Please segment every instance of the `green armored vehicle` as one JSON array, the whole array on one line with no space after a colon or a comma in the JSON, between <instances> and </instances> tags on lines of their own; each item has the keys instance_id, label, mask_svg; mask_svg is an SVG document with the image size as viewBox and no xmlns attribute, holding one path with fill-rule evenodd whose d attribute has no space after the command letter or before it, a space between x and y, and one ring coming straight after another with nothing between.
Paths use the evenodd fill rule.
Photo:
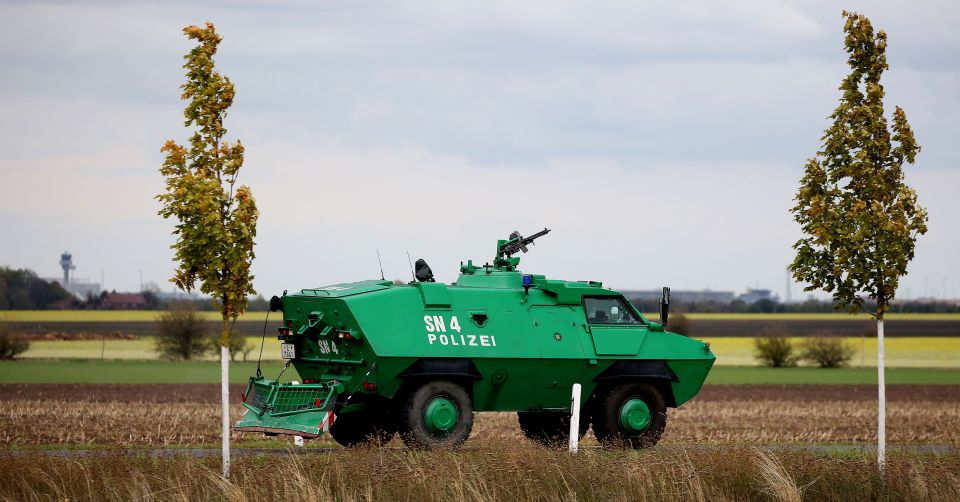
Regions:
<instances>
[{"instance_id":1,"label":"green armored vehicle","mask_svg":"<svg viewBox=\"0 0 960 502\"><path fill-rule=\"evenodd\" d=\"M715 360L708 344L666 331L670 291L665 287L659 323L648 320L619 293L602 287L602 283L558 280L519 272L517 255L549 229L525 238L516 232L499 242L493 264L461 264L459 280L452 284L436 283L427 263L417 260L416 280L403 286L379 279L302 290L271 299L271 310L283 310L283 325L279 330L282 357L295 367L302 381L291 384L253 376L242 398L247 413L235 426L236 430L317 437L327 432L345 447L371 440L385 442L398 433L409 447L423 448L464 443L471 430L474 411L517 411L520 427L528 437L546 443L567 442L570 433L571 387L581 383L584 404L579 419L581 437L591 425L601 444L642 447L655 445L666 426L667 408L680 406L697 394Z\"/></svg>"}]
</instances>

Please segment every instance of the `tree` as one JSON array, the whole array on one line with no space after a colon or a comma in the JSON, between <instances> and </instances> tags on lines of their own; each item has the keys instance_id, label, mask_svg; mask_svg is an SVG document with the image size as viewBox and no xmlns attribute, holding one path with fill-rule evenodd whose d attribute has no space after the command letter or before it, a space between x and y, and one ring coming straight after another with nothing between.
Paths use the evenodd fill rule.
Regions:
<instances>
[{"instance_id":1,"label":"tree","mask_svg":"<svg viewBox=\"0 0 960 502\"><path fill-rule=\"evenodd\" d=\"M181 360L190 360L203 355L209 348L209 339L205 321L198 315L194 306L188 302L173 302L168 310L159 315L157 322L157 336L155 340L155 349L164 359Z\"/></svg>"},{"instance_id":2,"label":"tree","mask_svg":"<svg viewBox=\"0 0 960 502\"><path fill-rule=\"evenodd\" d=\"M171 281L183 290L191 291L199 281L199 290L220 301L222 320L219 342L221 347L223 474L229 477L229 351L232 323L245 309L248 295L255 293L250 272L258 212L250 188L236 183L244 157L244 149L240 141L231 143L224 140L227 131L222 124L236 94L232 82L215 71L213 58L222 39L216 32L213 24L208 21L204 27L190 26L183 29L186 36L198 44L184 58L187 81L182 86L182 99L188 101L184 113L186 127L195 127L188 149L169 139L161 150L166 156L159 172L166 178L165 191L156 197L163 204L159 214L165 218L175 218L177 222L173 234L178 238L172 246L178 266Z\"/></svg>"},{"instance_id":3,"label":"tree","mask_svg":"<svg viewBox=\"0 0 960 502\"><path fill-rule=\"evenodd\" d=\"M41 309L46 309L49 305L73 297L56 282L49 283L36 275L33 271L26 269L13 269L0 265L0 309L24 310Z\"/></svg>"},{"instance_id":4,"label":"tree","mask_svg":"<svg viewBox=\"0 0 960 502\"><path fill-rule=\"evenodd\" d=\"M247 338L240 333L235 332L230 335L230 344L227 348L231 362L236 362L238 356L242 357L242 361L247 361L248 357L255 347ZM211 349L218 354L220 350L219 336L214 336L207 345L207 350Z\"/></svg>"},{"instance_id":5,"label":"tree","mask_svg":"<svg viewBox=\"0 0 960 502\"><path fill-rule=\"evenodd\" d=\"M824 132L821 150L807 162L792 212L805 236L795 243L796 255L790 269L797 280L809 284L805 290L822 289L832 294L835 309L864 310L876 318L878 333L878 428L878 463L882 469L885 461L885 399L883 352L883 317L896 293L899 278L906 274L907 263L913 258L917 236L926 232L927 212L918 204L916 192L904 183L903 163L912 164L920 150L903 110L899 106L894 109L891 128L884 114L881 75L888 67L886 56L887 37L884 31L875 32L868 18L860 14L844 11L845 47L852 72L842 81L840 104L830 116L832 123ZM872 311L864 307L869 298L874 304Z\"/></svg>"}]
</instances>

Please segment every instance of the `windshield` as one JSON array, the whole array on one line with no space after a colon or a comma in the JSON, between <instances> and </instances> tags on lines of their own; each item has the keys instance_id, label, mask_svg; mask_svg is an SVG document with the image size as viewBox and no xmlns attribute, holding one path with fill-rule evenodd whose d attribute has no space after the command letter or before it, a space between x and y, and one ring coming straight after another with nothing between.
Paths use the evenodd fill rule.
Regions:
<instances>
[{"instance_id":1,"label":"windshield","mask_svg":"<svg viewBox=\"0 0 960 502\"><path fill-rule=\"evenodd\" d=\"M643 324L639 318L626 303L623 298L611 297L604 297L600 298L584 298L584 308L588 323L593 324L607 324L632 325Z\"/></svg>"}]
</instances>

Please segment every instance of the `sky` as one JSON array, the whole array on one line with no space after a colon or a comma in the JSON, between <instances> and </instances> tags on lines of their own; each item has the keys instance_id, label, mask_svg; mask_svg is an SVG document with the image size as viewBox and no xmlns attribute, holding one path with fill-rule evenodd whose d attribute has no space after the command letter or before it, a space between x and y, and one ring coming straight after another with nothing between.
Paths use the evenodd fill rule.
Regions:
<instances>
[{"instance_id":1,"label":"sky","mask_svg":"<svg viewBox=\"0 0 960 502\"><path fill-rule=\"evenodd\" d=\"M212 20L223 38L215 64L236 85L237 97L227 119L228 139L242 139L248 154L239 181L250 186L260 210L254 271L256 289L267 297L282 291L379 277L378 249L387 279L411 277L406 253L426 259L441 282L455 281L461 260L490 261L499 237L551 228L522 259L521 270L557 278L600 281L619 289L709 289L741 292L750 287L769 288L784 297L793 244L802 234L789 213L805 160L816 152L848 69L842 42L842 8L862 12L889 35L888 70L884 77L888 115L896 104L904 108L923 151L905 175L931 216L899 292L901 298L960 296L960 196L960 31L960 3L953 1L884 2L766 1L486 1L246 1L236 2L0 1L0 265L32 269L42 276L59 277L59 253L72 251L78 277L103 282L108 289L137 290L142 279L171 290L173 223L159 217L161 147L166 139L185 140L179 85L183 82L182 57L192 47L180 29ZM793 300L805 296L800 285L790 284Z\"/></svg>"}]
</instances>

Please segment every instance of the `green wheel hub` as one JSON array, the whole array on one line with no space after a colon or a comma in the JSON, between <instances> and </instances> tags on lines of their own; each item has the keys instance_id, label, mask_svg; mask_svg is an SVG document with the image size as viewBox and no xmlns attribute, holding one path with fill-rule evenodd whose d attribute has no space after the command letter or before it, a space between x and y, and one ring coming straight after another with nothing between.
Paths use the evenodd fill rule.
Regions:
<instances>
[{"instance_id":1,"label":"green wheel hub","mask_svg":"<svg viewBox=\"0 0 960 502\"><path fill-rule=\"evenodd\" d=\"M456 426L458 415L457 407L450 399L441 396L435 398L428 403L424 410L424 420L426 427L432 434L441 435L448 433Z\"/></svg>"},{"instance_id":2,"label":"green wheel hub","mask_svg":"<svg viewBox=\"0 0 960 502\"><path fill-rule=\"evenodd\" d=\"M648 405L641 399L634 398L628 400L622 407L620 411L620 424L626 430L632 432L641 432L649 426L651 419L651 414Z\"/></svg>"}]
</instances>

